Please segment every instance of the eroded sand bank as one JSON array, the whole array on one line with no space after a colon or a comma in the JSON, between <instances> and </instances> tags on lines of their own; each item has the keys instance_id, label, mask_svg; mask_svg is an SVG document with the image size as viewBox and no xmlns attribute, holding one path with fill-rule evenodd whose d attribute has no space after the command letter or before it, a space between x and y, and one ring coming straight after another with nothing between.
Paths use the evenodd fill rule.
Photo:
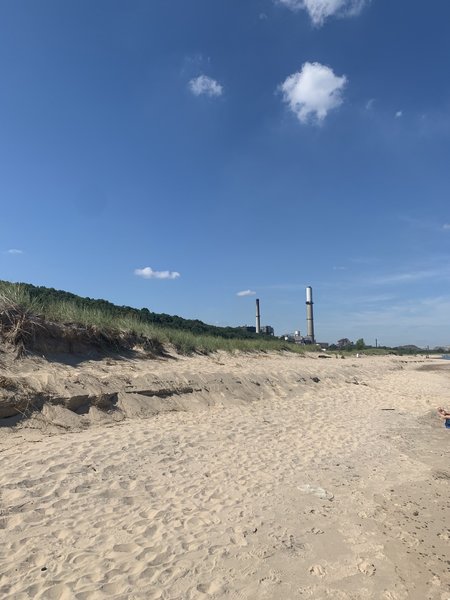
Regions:
<instances>
[{"instance_id":1,"label":"eroded sand bank","mask_svg":"<svg viewBox=\"0 0 450 600\"><path fill-rule=\"evenodd\" d=\"M33 361L23 365L19 377L29 379L31 388L52 391L54 397L77 397L80 385L93 397L119 389L112 412L106 414L96 405L76 413L60 406L50 406L16 430L4 426L0 431L1 468L0 591L1 598L85 599L108 598L141 599L318 599L449 600L450 486L449 435L435 416L435 406L449 403L450 369L424 370L444 361L390 358L324 359L289 356L220 356L159 361L93 361L71 366ZM151 391L177 389L176 395Z\"/></svg>"}]
</instances>

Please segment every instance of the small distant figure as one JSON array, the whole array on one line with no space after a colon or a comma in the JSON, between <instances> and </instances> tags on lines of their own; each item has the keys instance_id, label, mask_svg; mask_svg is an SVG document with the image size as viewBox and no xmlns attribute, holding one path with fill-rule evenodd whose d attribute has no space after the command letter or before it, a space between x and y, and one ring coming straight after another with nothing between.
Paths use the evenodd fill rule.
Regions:
<instances>
[{"instance_id":1,"label":"small distant figure","mask_svg":"<svg viewBox=\"0 0 450 600\"><path fill-rule=\"evenodd\" d=\"M441 407L440 406L437 410L438 414L444 421L444 425L446 428L450 429L450 412L445 409Z\"/></svg>"}]
</instances>

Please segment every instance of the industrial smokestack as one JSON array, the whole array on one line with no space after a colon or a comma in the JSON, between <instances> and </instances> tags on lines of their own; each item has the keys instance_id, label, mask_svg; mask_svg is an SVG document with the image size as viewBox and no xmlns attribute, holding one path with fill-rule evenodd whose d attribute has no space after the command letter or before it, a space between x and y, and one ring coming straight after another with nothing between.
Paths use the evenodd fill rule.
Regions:
<instances>
[{"instance_id":1,"label":"industrial smokestack","mask_svg":"<svg viewBox=\"0 0 450 600\"><path fill-rule=\"evenodd\" d=\"M259 299L256 299L256 333L259 334L261 330L260 313L260 303Z\"/></svg>"},{"instance_id":2,"label":"industrial smokestack","mask_svg":"<svg viewBox=\"0 0 450 600\"><path fill-rule=\"evenodd\" d=\"M314 334L313 306L312 293L312 287L308 286L306 289L306 309L307 331L307 337L312 341L310 342L315 343Z\"/></svg>"}]
</instances>

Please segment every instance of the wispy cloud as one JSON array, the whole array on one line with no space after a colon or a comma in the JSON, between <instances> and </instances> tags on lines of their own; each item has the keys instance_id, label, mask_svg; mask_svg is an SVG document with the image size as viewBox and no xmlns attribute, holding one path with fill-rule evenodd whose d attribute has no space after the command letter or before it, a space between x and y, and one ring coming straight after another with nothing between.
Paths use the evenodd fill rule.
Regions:
<instances>
[{"instance_id":1,"label":"wispy cloud","mask_svg":"<svg viewBox=\"0 0 450 600\"><path fill-rule=\"evenodd\" d=\"M414 300L401 301L396 303L389 303L379 309L369 310L362 310L352 314L352 318L357 326L377 327L382 331L387 331L391 328L394 330L400 327L405 326L410 328L409 338L416 334L416 331L423 328L422 335L425 334L425 341L431 332L427 328L437 327L439 331L447 321L450 308L450 297L431 297Z\"/></svg>"},{"instance_id":2,"label":"wispy cloud","mask_svg":"<svg viewBox=\"0 0 450 600\"><path fill-rule=\"evenodd\" d=\"M7 254L15 255L19 255L25 253L22 250L13 248L6 251Z\"/></svg>"},{"instance_id":3,"label":"wispy cloud","mask_svg":"<svg viewBox=\"0 0 450 600\"><path fill-rule=\"evenodd\" d=\"M330 340L345 337L352 339L363 337L368 342L373 343L378 337L378 343L392 345L411 343L421 346L443 344L449 343L445 328L450 310L450 296L425 297L412 299L403 299L387 295L355 297L352 304L333 306L336 310L325 316L321 326L326 328L330 334Z\"/></svg>"},{"instance_id":4,"label":"wispy cloud","mask_svg":"<svg viewBox=\"0 0 450 600\"><path fill-rule=\"evenodd\" d=\"M352 257L348 260L353 263L359 265L374 265L378 264L381 260L377 257L373 256L355 256L357 257Z\"/></svg>"},{"instance_id":5,"label":"wispy cloud","mask_svg":"<svg viewBox=\"0 0 450 600\"><path fill-rule=\"evenodd\" d=\"M366 306L375 305L379 306L381 304L390 302L392 304L394 300L396 300L397 296L393 294L386 293L382 293L378 294L371 293L366 295L353 296L352 301L355 305Z\"/></svg>"},{"instance_id":6,"label":"wispy cloud","mask_svg":"<svg viewBox=\"0 0 450 600\"><path fill-rule=\"evenodd\" d=\"M369 111L372 110L375 103L375 99L373 97L366 102L365 108Z\"/></svg>"},{"instance_id":7,"label":"wispy cloud","mask_svg":"<svg viewBox=\"0 0 450 600\"><path fill-rule=\"evenodd\" d=\"M404 224L413 230L417 230L422 236L424 231L425 233L433 235L435 232L450 231L450 223L442 223L442 221L438 221L437 217L431 214L422 214L420 218L407 215L400 215L398 218L402 225Z\"/></svg>"},{"instance_id":8,"label":"wispy cloud","mask_svg":"<svg viewBox=\"0 0 450 600\"><path fill-rule=\"evenodd\" d=\"M422 231L423 230L435 231L441 228L441 226L432 215L428 214L419 217L411 216L407 214L403 214L398 216L398 218L402 225L406 225L410 229Z\"/></svg>"},{"instance_id":9,"label":"wispy cloud","mask_svg":"<svg viewBox=\"0 0 450 600\"><path fill-rule=\"evenodd\" d=\"M294 11L306 10L315 26L319 26L323 24L326 19L332 16L353 16L359 13L366 4L368 4L369 0L276 0L277 3L281 4Z\"/></svg>"},{"instance_id":10,"label":"wispy cloud","mask_svg":"<svg viewBox=\"0 0 450 600\"><path fill-rule=\"evenodd\" d=\"M348 259L356 265L347 271L343 271L338 280L329 282L336 290L352 290L351 295L353 301L364 289L369 297L373 297L373 293L379 294L381 289L382 294L402 293L409 294L406 290L409 286L436 283L450 282L450 256L446 253L443 254L428 254L415 261L404 263L401 259L389 268L385 270L380 260L372 261L373 260ZM326 285L325 281L320 285Z\"/></svg>"},{"instance_id":11,"label":"wispy cloud","mask_svg":"<svg viewBox=\"0 0 450 600\"><path fill-rule=\"evenodd\" d=\"M289 76L279 87L283 94L283 99L289 106L291 110L298 118L304 124L310 121L318 123L322 123L331 109L339 107L342 103L342 92L347 83L347 76L336 76L330 67L317 63L305 62L300 71Z\"/></svg>"},{"instance_id":12,"label":"wispy cloud","mask_svg":"<svg viewBox=\"0 0 450 600\"><path fill-rule=\"evenodd\" d=\"M450 134L450 112L447 106L439 110L430 111L426 114L421 115L417 122L417 129L421 136L428 138L441 137L449 138Z\"/></svg>"},{"instance_id":13,"label":"wispy cloud","mask_svg":"<svg viewBox=\"0 0 450 600\"><path fill-rule=\"evenodd\" d=\"M194 78L189 81L189 88L192 93L196 96L205 95L211 97L220 97L223 93L223 89L222 85L215 80L205 75L201 75L195 78Z\"/></svg>"},{"instance_id":14,"label":"wispy cloud","mask_svg":"<svg viewBox=\"0 0 450 600\"><path fill-rule=\"evenodd\" d=\"M198 52L193 54L186 55L183 60L182 73L186 73L190 72L194 73L209 67L211 62L211 58L202 54Z\"/></svg>"},{"instance_id":15,"label":"wispy cloud","mask_svg":"<svg viewBox=\"0 0 450 600\"><path fill-rule=\"evenodd\" d=\"M155 271L150 267L146 267L141 269L135 269L134 274L145 279L167 279L171 280L176 279L180 277L180 273L175 271Z\"/></svg>"},{"instance_id":16,"label":"wispy cloud","mask_svg":"<svg viewBox=\"0 0 450 600\"><path fill-rule=\"evenodd\" d=\"M443 276L439 270L429 269L431 270L425 270L413 271L384 275L373 278L367 282L374 285L397 284L403 284L412 283L426 279Z\"/></svg>"},{"instance_id":17,"label":"wispy cloud","mask_svg":"<svg viewBox=\"0 0 450 600\"><path fill-rule=\"evenodd\" d=\"M403 111L400 110L395 113L395 118L401 118L403 115Z\"/></svg>"},{"instance_id":18,"label":"wispy cloud","mask_svg":"<svg viewBox=\"0 0 450 600\"><path fill-rule=\"evenodd\" d=\"M252 290L248 289L249 290L244 290L237 293L236 295L240 297L244 297L257 295L256 294L256 292Z\"/></svg>"},{"instance_id":19,"label":"wispy cloud","mask_svg":"<svg viewBox=\"0 0 450 600\"><path fill-rule=\"evenodd\" d=\"M305 282L303 283L283 283L267 285L261 285L257 287L262 290L273 290L289 292L291 291L304 290L308 284Z\"/></svg>"}]
</instances>

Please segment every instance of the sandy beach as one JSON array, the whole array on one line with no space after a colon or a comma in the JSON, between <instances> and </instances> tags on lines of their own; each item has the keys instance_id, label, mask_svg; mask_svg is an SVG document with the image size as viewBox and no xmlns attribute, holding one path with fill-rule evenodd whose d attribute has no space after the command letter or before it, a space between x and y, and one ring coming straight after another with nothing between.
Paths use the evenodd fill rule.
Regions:
<instances>
[{"instance_id":1,"label":"sandy beach","mask_svg":"<svg viewBox=\"0 0 450 600\"><path fill-rule=\"evenodd\" d=\"M41 398L40 410L12 428L14 417L4 419L0 434L1 467L0 532L0 597L7 599L82 599L186 600L194 599L267 600L315 599L450 600L450 474L449 451L450 433L436 416L436 406L450 405L450 364L444 360L394 357L327 358L280 355L227 355L222 353L209 357L86 361L69 365L34 358L6 366L9 390L19 390L27 404Z\"/></svg>"}]
</instances>

